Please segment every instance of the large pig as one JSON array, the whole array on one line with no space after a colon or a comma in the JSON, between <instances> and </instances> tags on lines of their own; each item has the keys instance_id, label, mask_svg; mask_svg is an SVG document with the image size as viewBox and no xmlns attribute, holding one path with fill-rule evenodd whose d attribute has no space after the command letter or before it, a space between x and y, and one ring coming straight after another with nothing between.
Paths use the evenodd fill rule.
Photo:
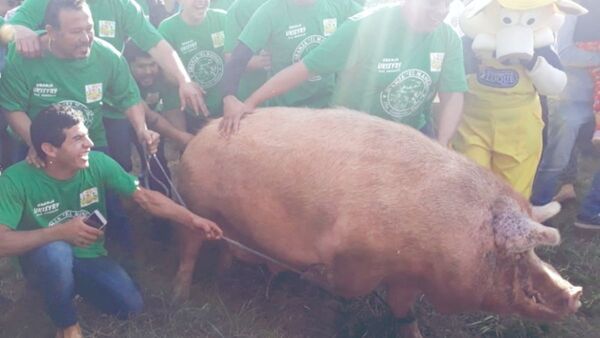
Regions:
<instances>
[{"instance_id":1,"label":"large pig","mask_svg":"<svg viewBox=\"0 0 600 338\"><path fill-rule=\"evenodd\" d=\"M536 256L533 249L540 245L558 245L560 240L558 231L534 222L528 202L492 174L459 155L440 146L416 131L398 124L348 110L314 110L294 108L271 108L260 110L244 119L240 132L228 139L220 137L215 121L202 129L189 145L182 158L179 189L191 210L220 221L226 235L304 272L303 276L339 295L350 297L365 295L382 285L387 288L387 302L397 317L407 317L415 300L422 293L440 311L446 313L480 310L503 314L514 313L541 320L557 320L575 312L580 305L581 288L572 285ZM193 236L184 236L183 256L176 280L176 292L183 295L189 286L194 263L201 241ZM414 323L404 327L409 336L421 336Z\"/></svg>"}]
</instances>

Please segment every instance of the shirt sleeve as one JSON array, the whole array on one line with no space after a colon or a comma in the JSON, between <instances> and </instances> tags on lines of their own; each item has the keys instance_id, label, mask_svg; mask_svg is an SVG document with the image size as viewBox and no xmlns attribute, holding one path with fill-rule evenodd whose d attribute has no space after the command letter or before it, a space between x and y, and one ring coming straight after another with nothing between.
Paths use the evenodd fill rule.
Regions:
<instances>
[{"instance_id":1,"label":"shirt sleeve","mask_svg":"<svg viewBox=\"0 0 600 338\"><path fill-rule=\"evenodd\" d=\"M255 54L266 47L270 39L272 32L272 23L271 19L272 15L278 15L275 13L269 13L270 6L265 6L263 5L257 10L239 36L239 40L249 47L253 52Z\"/></svg>"},{"instance_id":2,"label":"shirt sleeve","mask_svg":"<svg viewBox=\"0 0 600 338\"><path fill-rule=\"evenodd\" d=\"M448 26L447 31L449 41L445 53L440 79L439 92L449 93L450 92L465 92L469 89L466 80L464 64L464 60L462 42L456 33Z\"/></svg>"},{"instance_id":3,"label":"shirt sleeve","mask_svg":"<svg viewBox=\"0 0 600 338\"><path fill-rule=\"evenodd\" d=\"M97 162L101 171L101 176L105 185L110 189L125 197L130 197L136 190L139 184L138 179L128 173L113 159L103 153L98 152L96 154L97 158Z\"/></svg>"},{"instance_id":4,"label":"shirt sleeve","mask_svg":"<svg viewBox=\"0 0 600 338\"><path fill-rule=\"evenodd\" d=\"M557 49L561 61L564 66L582 68L595 67L600 65L600 53L586 51L577 47L574 41L574 34L577 22L577 17L571 15L567 15L565 22L559 31L557 38Z\"/></svg>"},{"instance_id":5,"label":"shirt sleeve","mask_svg":"<svg viewBox=\"0 0 600 338\"><path fill-rule=\"evenodd\" d=\"M158 31L148 20L144 15L139 5L135 1L127 0L121 0L123 8L124 27L126 35L130 37L136 44L138 46L145 51L147 51L158 44L163 39Z\"/></svg>"},{"instance_id":6,"label":"shirt sleeve","mask_svg":"<svg viewBox=\"0 0 600 338\"><path fill-rule=\"evenodd\" d=\"M112 77L107 89L108 94L107 97L107 102L119 111L124 112L131 107L141 102L142 100L138 87L129 70L128 64L122 56L115 55L115 61L113 62Z\"/></svg>"},{"instance_id":7,"label":"shirt sleeve","mask_svg":"<svg viewBox=\"0 0 600 338\"><path fill-rule=\"evenodd\" d=\"M25 26L33 30L39 29L43 26L46 9L49 2L49 0L25 0L22 4L16 11L14 16L9 20L11 24L16 25L20 25Z\"/></svg>"},{"instance_id":8,"label":"shirt sleeve","mask_svg":"<svg viewBox=\"0 0 600 338\"><path fill-rule=\"evenodd\" d=\"M225 24L225 38L224 53L231 53L237 44L239 37L242 31L242 27L238 20L237 13L237 6L233 5L236 7L233 7L227 12Z\"/></svg>"},{"instance_id":9,"label":"shirt sleeve","mask_svg":"<svg viewBox=\"0 0 600 338\"><path fill-rule=\"evenodd\" d=\"M12 179L5 175L0 176L0 201L3 201L0 204L0 224L4 225L11 229L15 230L20 222L24 208L25 203L23 195L19 190Z\"/></svg>"},{"instance_id":10,"label":"shirt sleeve","mask_svg":"<svg viewBox=\"0 0 600 338\"><path fill-rule=\"evenodd\" d=\"M14 55L14 57L8 60L0 78L0 99L0 107L9 112L20 111L26 112L29 93L25 75L23 72L23 67L20 56ZM15 48L12 44L10 48Z\"/></svg>"}]
</instances>

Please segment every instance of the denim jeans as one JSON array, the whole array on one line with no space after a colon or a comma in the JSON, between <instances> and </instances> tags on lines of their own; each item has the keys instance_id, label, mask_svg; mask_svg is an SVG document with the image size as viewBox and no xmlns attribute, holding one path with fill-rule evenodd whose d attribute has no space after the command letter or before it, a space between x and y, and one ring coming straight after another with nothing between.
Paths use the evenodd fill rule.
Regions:
<instances>
[{"instance_id":1,"label":"denim jeans","mask_svg":"<svg viewBox=\"0 0 600 338\"><path fill-rule=\"evenodd\" d=\"M77 294L103 312L109 314L114 315L121 319L126 319L131 315L140 313L143 307L143 303L141 295L135 284L129 276L118 264L107 257L89 258L75 258L70 245L64 241L53 242L32 250L18 258L24 275L30 284L41 293L47 313L58 328L65 328L77 323L77 316L73 301L73 297Z\"/></svg>"},{"instance_id":2,"label":"denim jeans","mask_svg":"<svg viewBox=\"0 0 600 338\"><path fill-rule=\"evenodd\" d=\"M537 205L543 205L551 202L559 187L566 170L569 166L572 154L574 148L581 129L588 125L593 125L594 121L591 102L568 101L562 100L553 100L549 99L549 119L547 144L542 155L534 183L531 200L532 204Z\"/></svg>"}]
</instances>

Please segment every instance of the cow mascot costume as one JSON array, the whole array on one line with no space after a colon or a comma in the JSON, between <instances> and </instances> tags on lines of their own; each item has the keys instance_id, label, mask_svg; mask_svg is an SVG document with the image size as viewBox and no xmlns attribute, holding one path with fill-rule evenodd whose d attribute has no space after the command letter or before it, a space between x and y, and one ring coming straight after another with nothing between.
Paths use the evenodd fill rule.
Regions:
<instances>
[{"instance_id":1,"label":"cow mascot costume","mask_svg":"<svg viewBox=\"0 0 600 338\"><path fill-rule=\"evenodd\" d=\"M465 49L465 59L469 90L465 98L464 115L453 145L455 149L503 178L526 198L530 197L533 181L541 155L543 122L540 96L558 95L566 85L567 78L561 67L557 56L551 48L558 30L564 21L565 14L580 15L586 13L586 9L571 0L473 0L468 3L460 18L460 25L466 36Z\"/></svg>"}]
</instances>

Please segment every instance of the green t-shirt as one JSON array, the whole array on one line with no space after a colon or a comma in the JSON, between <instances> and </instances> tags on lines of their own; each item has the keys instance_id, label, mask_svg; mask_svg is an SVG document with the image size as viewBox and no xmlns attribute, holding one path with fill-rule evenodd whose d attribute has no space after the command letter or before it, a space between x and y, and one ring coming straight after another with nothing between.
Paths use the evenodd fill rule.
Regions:
<instances>
[{"instance_id":1,"label":"green t-shirt","mask_svg":"<svg viewBox=\"0 0 600 338\"><path fill-rule=\"evenodd\" d=\"M149 108L156 112L161 113L177 109L180 107L179 95L177 86L174 85L167 81L161 73L150 87L139 87L142 99L145 101Z\"/></svg>"},{"instance_id":2,"label":"green t-shirt","mask_svg":"<svg viewBox=\"0 0 600 338\"><path fill-rule=\"evenodd\" d=\"M365 11L353 17L332 36L302 60L311 72L318 74L328 74L339 72L335 93L332 98L332 106L339 105L362 111L421 129L430 118L431 104L437 92L465 92L467 88L464 71L462 45L460 39L450 26L443 24L430 33L415 33L410 31L403 19L401 5L392 5Z\"/></svg>"},{"instance_id":3,"label":"green t-shirt","mask_svg":"<svg viewBox=\"0 0 600 338\"><path fill-rule=\"evenodd\" d=\"M88 129L92 140L96 146L106 146L106 137L101 118L103 112L104 100L109 100L118 111L123 112L142 101L136 84L131 75L127 64L114 47L101 39L95 38L88 58L82 59L58 59L52 53L47 53L40 58L30 59L24 57L14 51L14 43L10 48L8 61L0 80L0 106L9 112L23 111L32 119L41 111L53 104L63 104L73 106L83 112L84 118L84 123Z\"/></svg>"},{"instance_id":4,"label":"green t-shirt","mask_svg":"<svg viewBox=\"0 0 600 338\"><path fill-rule=\"evenodd\" d=\"M137 179L124 171L120 165L103 153L95 152L90 152L89 159L89 167L78 171L73 177L67 180L58 180L49 176L42 170L34 167L22 161L8 168L0 177L0 223L14 230L32 230L49 227L65 222L76 216L86 217L96 209L107 216L105 201L107 188L129 198L134 193L138 184ZM107 255L104 246L104 237L85 248L74 247L74 256L81 258L89 258Z\"/></svg>"},{"instance_id":5,"label":"green t-shirt","mask_svg":"<svg viewBox=\"0 0 600 338\"><path fill-rule=\"evenodd\" d=\"M230 7L227 13L225 32L225 40L224 53L232 53L238 43L238 38L252 16L260 6L269 0L236 0ZM248 97L263 84L268 80L268 74L266 70L255 70L253 71L246 71L240 80L237 95L240 100L244 100Z\"/></svg>"},{"instance_id":6,"label":"green t-shirt","mask_svg":"<svg viewBox=\"0 0 600 338\"><path fill-rule=\"evenodd\" d=\"M129 37L142 49L146 51L155 46L162 38L156 29L151 24L144 15L137 2L129 0L87 0L94 22L95 35L107 41L120 51L122 50L125 42ZM50 0L26 0L20 7L15 14L10 20L11 23L25 26L34 30L43 29L46 8Z\"/></svg>"},{"instance_id":7,"label":"green t-shirt","mask_svg":"<svg viewBox=\"0 0 600 338\"><path fill-rule=\"evenodd\" d=\"M294 63L301 60L308 52L320 44L336 31L348 17L359 11L360 7L351 0L317 0L313 5L298 5L292 0L270 0L261 6L254 14L240 35L238 40L247 45L255 54L264 49L270 52L272 58L270 75L273 75ZM271 105L292 106L305 106L318 108L327 106L335 84L335 78L334 74L313 77L306 83L299 86L293 90L272 100Z\"/></svg>"},{"instance_id":8,"label":"green t-shirt","mask_svg":"<svg viewBox=\"0 0 600 338\"><path fill-rule=\"evenodd\" d=\"M226 11L228 11L234 1L235 0L211 0L210 8L216 9L220 9ZM261 0L257 0L255 1L259 1Z\"/></svg>"},{"instance_id":9,"label":"green t-shirt","mask_svg":"<svg viewBox=\"0 0 600 338\"><path fill-rule=\"evenodd\" d=\"M222 78L224 70L224 63L223 50L225 39L224 33L226 13L221 10L208 9L205 18L199 25L191 26L184 22L180 13L164 20L159 27L159 31L177 52L192 80L198 83L206 92L205 101L212 117L222 115L222 96L218 84Z\"/></svg>"}]
</instances>

